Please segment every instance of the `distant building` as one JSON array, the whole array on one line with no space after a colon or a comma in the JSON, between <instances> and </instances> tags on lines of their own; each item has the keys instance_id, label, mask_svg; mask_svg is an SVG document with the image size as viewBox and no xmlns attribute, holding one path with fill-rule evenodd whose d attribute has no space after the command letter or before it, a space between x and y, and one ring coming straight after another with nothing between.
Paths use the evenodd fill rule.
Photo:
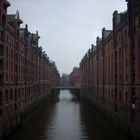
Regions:
<instances>
[{"instance_id":1,"label":"distant building","mask_svg":"<svg viewBox=\"0 0 140 140\"><path fill-rule=\"evenodd\" d=\"M70 74L70 84L71 86L80 87L80 69L78 67L74 67L72 72Z\"/></svg>"},{"instance_id":2,"label":"distant building","mask_svg":"<svg viewBox=\"0 0 140 140\"><path fill-rule=\"evenodd\" d=\"M65 73L63 73L60 79L60 85L62 86L66 86L64 87L69 86L69 75Z\"/></svg>"}]
</instances>

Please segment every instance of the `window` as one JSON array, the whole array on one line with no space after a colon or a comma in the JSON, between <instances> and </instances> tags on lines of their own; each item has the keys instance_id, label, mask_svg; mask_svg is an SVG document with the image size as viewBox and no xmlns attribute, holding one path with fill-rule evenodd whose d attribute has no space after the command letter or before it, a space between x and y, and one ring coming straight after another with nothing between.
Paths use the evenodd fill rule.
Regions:
<instances>
[{"instance_id":1,"label":"window","mask_svg":"<svg viewBox=\"0 0 140 140\"><path fill-rule=\"evenodd\" d=\"M125 66L127 69L128 65L128 59L125 59Z\"/></svg>"},{"instance_id":2,"label":"window","mask_svg":"<svg viewBox=\"0 0 140 140\"><path fill-rule=\"evenodd\" d=\"M125 105L129 104L128 103L128 92L125 92Z\"/></svg>"},{"instance_id":3,"label":"window","mask_svg":"<svg viewBox=\"0 0 140 140\"><path fill-rule=\"evenodd\" d=\"M9 73L5 72L5 81L8 82L8 74Z\"/></svg>"},{"instance_id":4,"label":"window","mask_svg":"<svg viewBox=\"0 0 140 140\"><path fill-rule=\"evenodd\" d=\"M2 13L2 12L1 8L0 11L0 17Z\"/></svg>"},{"instance_id":5,"label":"window","mask_svg":"<svg viewBox=\"0 0 140 140\"><path fill-rule=\"evenodd\" d=\"M5 25L6 19L4 13L2 16L2 27L6 26Z\"/></svg>"},{"instance_id":6,"label":"window","mask_svg":"<svg viewBox=\"0 0 140 140\"><path fill-rule=\"evenodd\" d=\"M15 102L14 107L15 111L17 108L17 104Z\"/></svg>"},{"instance_id":7,"label":"window","mask_svg":"<svg viewBox=\"0 0 140 140\"><path fill-rule=\"evenodd\" d=\"M125 46L125 56L127 56L128 48L126 43Z\"/></svg>"},{"instance_id":8,"label":"window","mask_svg":"<svg viewBox=\"0 0 140 140\"><path fill-rule=\"evenodd\" d=\"M0 110L0 121L2 118L2 110Z\"/></svg>"},{"instance_id":9,"label":"window","mask_svg":"<svg viewBox=\"0 0 140 140\"><path fill-rule=\"evenodd\" d=\"M15 90L15 102L17 99L17 90Z\"/></svg>"},{"instance_id":10,"label":"window","mask_svg":"<svg viewBox=\"0 0 140 140\"><path fill-rule=\"evenodd\" d=\"M0 90L0 106L2 106L2 92Z\"/></svg>"},{"instance_id":11,"label":"window","mask_svg":"<svg viewBox=\"0 0 140 140\"><path fill-rule=\"evenodd\" d=\"M119 59L121 59L121 51L122 51L120 47L119 49Z\"/></svg>"},{"instance_id":12,"label":"window","mask_svg":"<svg viewBox=\"0 0 140 140\"><path fill-rule=\"evenodd\" d=\"M2 60L0 60L0 72L2 69Z\"/></svg>"},{"instance_id":13,"label":"window","mask_svg":"<svg viewBox=\"0 0 140 140\"><path fill-rule=\"evenodd\" d=\"M128 72L127 74L126 72L125 77L126 83L128 80Z\"/></svg>"},{"instance_id":14,"label":"window","mask_svg":"<svg viewBox=\"0 0 140 140\"><path fill-rule=\"evenodd\" d=\"M1 32L1 40L3 43L4 39L4 34L2 30Z\"/></svg>"},{"instance_id":15,"label":"window","mask_svg":"<svg viewBox=\"0 0 140 140\"><path fill-rule=\"evenodd\" d=\"M140 16L138 19L138 27L140 30Z\"/></svg>"},{"instance_id":16,"label":"window","mask_svg":"<svg viewBox=\"0 0 140 140\"><path fill-rule=\"evenodd\" d=\"M139 37L138 42L139 48L140 46L140 34ZM140 62L138 66L139 66L139 70L140 68ZM140 54L140 51L139 52Z\"/></svg>"},{"instance_id":17,"label":"window","mask_svg":"<svg viewBox=\"0 0 140 140\"><path fill-rule=\"evenodd\" d=\"M122 100L122 92L120 90L119 95L119 101L121 104Z\"/></svg>"},{"instance_id":18,"label":"window","mask_svg":"<svg viewBox=\"0 0 140 140\"><path fill-rule=\"evenodd\" d=\"M10 95L10 99L13 100L13 90L11 88Z\"/></svg>"},{"instance_id":19,"label":"window","mask_svg":"<svg viewBox=\"0 0 140 140\"><path fill-rule=\"evenodd\" d=\"M122 43L121 42L121 37L122 36L118 35L118 44Z\"/></svg>"},{"instance_id":20,"label":"window","mask_svg":"<svg viewBox=\"0 0 140 140\"><path fill-rule=\"evenodd\" d=\"M124 37L126 37L127 33L127 32L126 28L124 32Z\"/></svg>"},{"instance_id":21,"label":"window","mask_svg":"<svg viewBox=\"0 0 140 140\"><path fill-rule=\"evenodd\" d=\"M2 84L2 75L0 73L0 87Z\"/></svg>"},{"instance_id":22,"label":"window","mask_svg":"<svg viewBox=\"0 0 140 140\"><path fill-rule=\"evenodd\" d=\"M18 97L20 98L21 97L20 90L19 88L18 90Z\"/></svg>"},{"instance_id":23,"label":"window","mask_svg":"<svg viewBox=\"0 0 140 140\"><path fill-rule=\"evenodd\" d=\"M3 47L4 46L0 45L0 55L3 55Z\"/></svg>"},{"instance_id":24,"label":"window","mask_svg":"<svg viewBox=\"0 0 140 140\"><path fill-rule=\"evenodd\" d=\"M22 88L22 95L24 98L24 88Z\"/></svg>"},{"instance_id":25,"label":"window","mask_svg":"<svg viewBox=\"0 0 140 140\"><path fill-rule=\"evenodd\" d=\"M5 93L5 101L8 102L8 90L6 90Z\"/></svg>"}]
</instances>

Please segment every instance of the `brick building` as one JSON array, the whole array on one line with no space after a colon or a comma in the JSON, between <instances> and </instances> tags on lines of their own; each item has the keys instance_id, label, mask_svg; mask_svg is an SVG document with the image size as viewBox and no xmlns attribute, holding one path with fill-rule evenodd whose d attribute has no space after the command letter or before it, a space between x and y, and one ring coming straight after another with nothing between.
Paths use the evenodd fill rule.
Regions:
<instances>
[{"instance_id":1,"label":"brick building","mask_svg":"<svg viewBox=\"0 0 140 140\"><path fill-rule=\"evenodd\" d=\"M78 67L74 67L72 72L71 72L69 76L70 80L69 78L70 81L70 84L71 86L80 87L80 69Z\"/></svg>"},{"instance_id":2,"label":"brick building","mask_svg":"<svg viewBox=\"0 0 140 140\"><path fill-rule=\"evenodd\" d=\"M34 33L30 33L27 24L24 29L19 26L23 23L19 16L19 12L17 10L16 14L7 15L7 8L11 4L5 0L1 0L0 3L0 62L0 138L8 135L12 131L34 111L43 99L43 98L48 96L51 92L52 88L59 84L59 73L54 62L50 60L46 53L43 51L42 47L39 47L39 38L38 32Z\"/></svg>"},{"instance_id":3,"label":"brick building","mask_svg":"<svg viewBox=\"0 0 140 140\"><path fill-rule=\"evenodd\" d=\"M135 137L139 137L140 127L140 93L139 95L140 87L140 62L139 64L140 56L140 52L139 48L140 42L140 0L128 0L128 10L119 14L116 10L113 14L113 30L107 30L103 27L101 38L97 37L96 46L92 45L92 46L87 52L83 58L80 63L81 78L81 82L80 86L81 90L81 94L89 100L99 109L104 113L106 117L113 122L115 126L119 127L121 131L129 132L130 136L132 133Z\"/></svg>"},{"instance_id":4,"label":"brick building","mask_svg":"<svg viewBox=\"0 0 140 140\"><path fill-rule=\"evenodd\" d=\"M139 119L140 117L140 111L139 113L140 105L140 93L139 95L140 87L139 85L140 81L140 65L139 61L140 57L140 47L139 49L140 41L140 1L138 0L127 0L128 4L128 11L129 29L130 47L130 52L131 58L130 56L131 68L131 74L130 72L131 79L130 77L131 83L131 116L131 120L134 121ZM136 125L139 125L140 123L139 124Z\"/></svg>"},{"instance_id":5,"label":"brick building","mask_svg":"<svg viewBox=\"0 0 140 140\"><path fill-rule=\"evenodd\" d=\"M3 113L2 106L3 102L2 104L3 100L3 80L4 76L3 72L4 60L3 55L4 57L4 47L5 41L4 43L5 38L6 26L6 19L7 11L7 7L10 6L10 3L5 0L1 0L0 3L0 128L1 132L0 130L0 135L4 132L3 129L4 122L3 121Z\"/></svg>"}]
</instances>

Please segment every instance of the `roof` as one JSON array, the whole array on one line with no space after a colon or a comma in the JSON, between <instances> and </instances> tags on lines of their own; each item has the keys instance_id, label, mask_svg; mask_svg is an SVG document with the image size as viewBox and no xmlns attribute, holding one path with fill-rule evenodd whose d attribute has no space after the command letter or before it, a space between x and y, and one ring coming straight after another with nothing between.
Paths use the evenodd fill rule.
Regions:
<instances>
[{"instance_id":1,"label":"roof","mask_svg":"<svg viewBox=\"0 0 140 140\"><path fill-rule=\"evenodd\" d=\"M15 20L15 14L11 14L13 15L7 15L7 22L14 22Z\"/></svg>"},{"instance_id":2,"label":"roof","mask_svg":"<svg viewBox=\"0 0 140 140\"><path fill-rule=\"evenodd\" d=\"M97 37L96 43L97 45L97 47L101 45L102 41L102 38Z\"/></svg>"},{"instance_id":3,"label":"roof","mask_svg":"<svg viewBox=\"0 0 140 140\"><path fill-rule=\"evenodd\" d=\"M20 24L24 22L20 19L19 14L19 13L20 12L16 11L16 14L11 14L7 15L7 22L14 22L15 20L19 20L18 21Z\"/></svg>"},{"instance_id":4,"label":"roof","mask_svg":"<svg viewBox=\"0 0 140 140\"><path fill-rule=\"evenodd\" d=\"M25 28L20 28L20 38L24 38L30 35L31 34L28 30L28 25L26 24Z\"/></svg>"},{"instance_id":5,"label":"roof","mask_svg":"<svg viewBox=\"0 0 140 140\"><path fill-rule=\"evenodd\" d=\"M20 30L19 34L20 38L24 38L24 31Z\"/></svg>"},{"instance_id":6,"label":"roof","mask_svg":"<svg viewBox=\"0 0 140 140\"><path fill-rule=\"evenodd\" d=\"M106 30L104 27L102 30L102 39L105 40L112 32L112 30Z\"/></svg>"},{"instance_id":7,"label":"roof","mask_svg":"<svg viewBox=\"0 0 140 140\"><path fill-rule=\"evenodd\" d=\"M120 12L121 18L121 22L125 20L127 17L128 13L129 12L125 11L121 13Z\"/></svg>"},{"instance_id":8,"label":"roof","mask_svg":"<svg viewBox=\"0 0 140 140\"><path fill-rule=\"evenodd\" d=\"M33 41L38 41L38 40L40 37L37 32L36 34L32 34L33 36Z\"/></svg>"},{"instance_id":9,"label":"roof","mask_svg":"<svg viewBox=\"0 0 140 140\"><path fill-rule=\"evenodd\" d=\"M128 16L128 11L126 9L126 11L119 13L117 12L119 11L114 11L114 14L113 14L116 19L116 24L118 25L126 20Z\"/></svg>"}]
</instances>

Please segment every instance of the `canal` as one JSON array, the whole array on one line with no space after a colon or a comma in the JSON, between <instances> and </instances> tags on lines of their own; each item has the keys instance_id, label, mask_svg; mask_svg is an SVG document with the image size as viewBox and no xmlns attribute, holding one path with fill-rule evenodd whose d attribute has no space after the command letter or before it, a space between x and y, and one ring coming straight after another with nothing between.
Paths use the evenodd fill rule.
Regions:
<instances>
[{"instance_id":1,"label":"canal","mask_svg":"<svg viewBox=\"0 0 140 140\"><path fill-rule=\"evenodd\" d=\"M9 140L113 140L121 140L121 139L117 132L103 121L102 123L100 119L98 119L98 115L97 115L91 111L91 107L85 103L82 103L84 102L78 100L69 90L60 90L59 94L58 99L50 103L48 103L35 113L23 126L18 128L8 139Z\"/></svg>"}]
</instances>

